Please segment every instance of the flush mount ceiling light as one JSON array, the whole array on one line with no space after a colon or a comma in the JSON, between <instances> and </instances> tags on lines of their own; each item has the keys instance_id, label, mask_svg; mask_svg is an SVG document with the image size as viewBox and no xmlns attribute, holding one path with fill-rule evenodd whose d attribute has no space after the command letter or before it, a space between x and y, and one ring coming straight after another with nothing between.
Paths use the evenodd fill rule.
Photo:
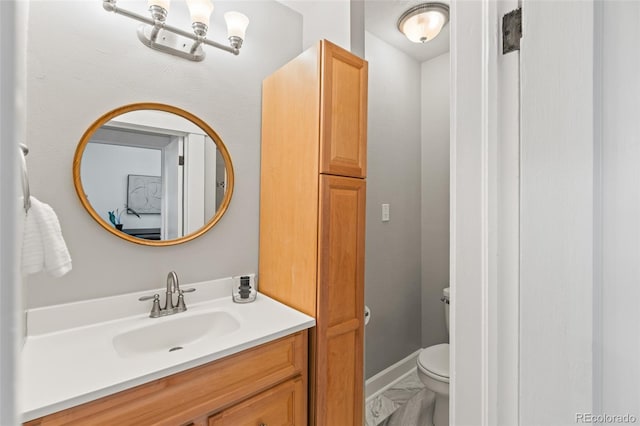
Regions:
<instances>
[{"instance_id":1,"label":"flush mount ceiling light","mask_svg":"<svg viewBox=\"0 0 640 426\"><path fill-rule=\"evenodd\" d=\"M224 50L233 54L238 55L244 39L249 20L246 16L238 12L228 12L224 15L227 26L229 45L224 45L206 38L211 14L214 8L212 0L186 0L191 16L193 34L166 24L166 20L169 10L170 0L147 0L151 17L146 17L119 7L115 4L117 0L103 0L103 6L106 11L122 15L144 23L138 30L138 39L148 47L194 61L201 61L206 57L201 45L207 45ZM188 39L185 43L184 38Z\"/></svg>"},{"instance_id":2,"label":"flush mount ceiling light","mask_svg":"<svg viewBox=\"0 0 640 426\"><path fill-rule=\"evenodd\" d=\"M417 43L424 43L433 39L437 36L449 20L449 8L446 4L440 3L424 3L415 6L404 12L398 20L397 25L398 30L404 34L410 41Z\"/></svg>"}]
</instances>

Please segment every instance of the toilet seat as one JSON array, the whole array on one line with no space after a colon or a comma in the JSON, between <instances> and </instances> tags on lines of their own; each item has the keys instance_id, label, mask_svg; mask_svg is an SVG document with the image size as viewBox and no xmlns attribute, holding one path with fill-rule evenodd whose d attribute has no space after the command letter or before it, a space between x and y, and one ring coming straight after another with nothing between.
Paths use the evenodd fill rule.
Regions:
<instances>
[{"instance_id":1,"label":"toilet seat","mask_svg":"<svg viewBox=\"0 0 640 426\"><path fill-rule=\"evenodd\" d=\"M426 348L421 351L418 357L417 364L421 371L431 378L442 382L449 383L449 344L445 343L432 346Z\"/></svg>"}]
</instances>

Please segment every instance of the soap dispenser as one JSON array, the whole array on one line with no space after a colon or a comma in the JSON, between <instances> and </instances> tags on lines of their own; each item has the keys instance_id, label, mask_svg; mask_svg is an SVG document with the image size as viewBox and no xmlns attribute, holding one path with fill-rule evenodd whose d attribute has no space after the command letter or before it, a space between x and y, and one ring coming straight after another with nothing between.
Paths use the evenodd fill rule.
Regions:
<instances>
[{"instance_id":1,"label":"soap dispenser","mask_svg":"<svg viewBox=\"0 0 640 426\"><path fill-rule=\"evenodd\" d=\"M255 288L255 282L252 287L252 277L247 275L248 276L240 276L238 280L234 280L232 296L234 302L239 303L246 303L253 302L256 298L257 292Z\"/></svg>"}]
</instances>

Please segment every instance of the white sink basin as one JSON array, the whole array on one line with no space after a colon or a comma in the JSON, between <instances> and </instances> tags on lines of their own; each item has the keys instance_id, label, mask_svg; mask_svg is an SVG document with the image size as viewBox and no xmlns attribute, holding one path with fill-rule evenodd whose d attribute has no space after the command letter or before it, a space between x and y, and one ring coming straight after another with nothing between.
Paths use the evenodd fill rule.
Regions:
<instances>
[{"instance_id":1,"label":"white sink basin","mask_svg":"<svg viewBox=\"0 0 640 426\"><path fill-rule=\"evenodd\" d=\"M115 336L112 343L118 354L124 357L132 357L160 352L169 352L183 349L203 338L216 338L234 332L240 328L240 322L229 312L222 310L217 310L190 315L181 313L157 319L148 318L148 325L125 331Z\"/></svg>"}]
</instances>

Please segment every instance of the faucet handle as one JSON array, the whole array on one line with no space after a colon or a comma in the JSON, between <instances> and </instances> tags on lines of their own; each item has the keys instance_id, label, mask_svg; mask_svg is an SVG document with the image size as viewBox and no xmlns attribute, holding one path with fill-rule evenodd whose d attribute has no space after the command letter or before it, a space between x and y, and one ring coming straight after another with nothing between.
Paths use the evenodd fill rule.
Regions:
<instances>
[{"instance_id":1,"label":"faucet handle","mask_svg":"<svg viewBox=\"0 0 640 426\"><path fill-rule=\"evenodd\" d=\"M187 310L186 303L185 305L184 298L184 293L188 293L196 291L196 289L194 288L188 288L190 289L181 290L179 291L178 300L176 307L176 311L178 312L182 312Z\"/></svg>"},{"instance_id":2,"label":"faucet handle","mask_svg":"<svg viewBox=\"0 0 640 426\"><path fill-rule=\"evenodd\" d=\"M158 299L159 301L159 294L155 294L153 295L143 296L138 299L140 301L144 301L154 299Z\"/></svg>"},{"instance_id":3,"label":"faucet handle","mask_svg":"<svg viewBox=\"0 0 640 426\"><path fill-rule=\"evenodd\" d=\"M161 312L160 303L160 298L159 294L156 294L148 296L143 296L138 299L140 301L144 301L153 299L153 305L149 316L152 318L156 318L156 317L160 316L160 310Z\"/></svg>"}]
</instances>

